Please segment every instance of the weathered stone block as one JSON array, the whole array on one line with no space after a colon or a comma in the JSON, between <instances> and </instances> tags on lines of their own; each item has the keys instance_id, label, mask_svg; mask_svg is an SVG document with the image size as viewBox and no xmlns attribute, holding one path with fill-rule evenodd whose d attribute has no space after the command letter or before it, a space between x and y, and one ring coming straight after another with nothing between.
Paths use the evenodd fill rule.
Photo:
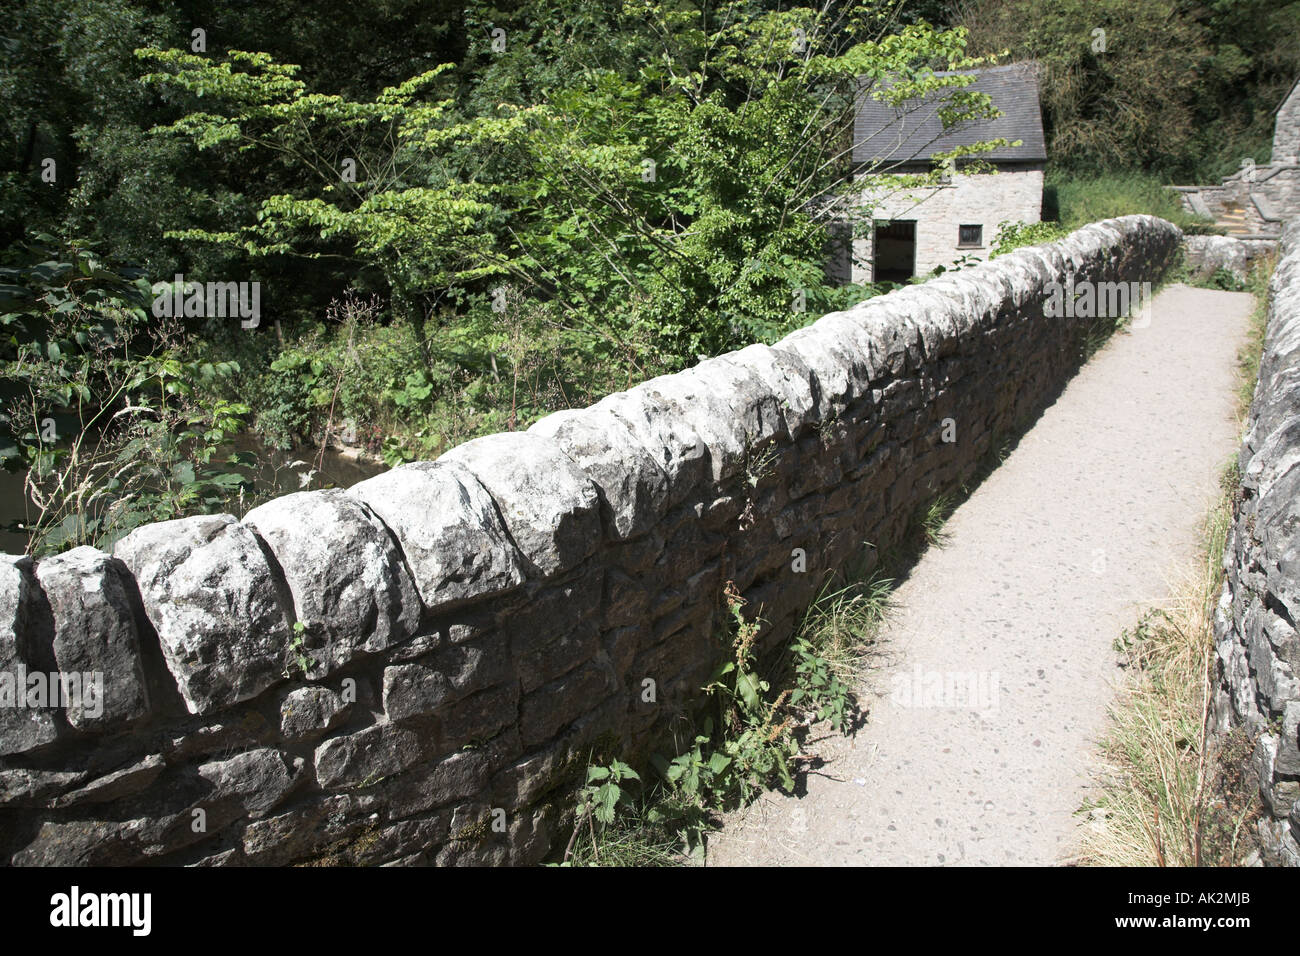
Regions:
<instances>
[{"instance_id":1,"label":"weathered stone block","mask_svg":"<svg viewBox=\"0 0 1300 956\"><path fill-rule=\"evenodd\" d=\"M66 695L65 713L70 724L80 730L107 731L125 726L148 712L149 699L133 607L128 596L125 565L94 548L83 546L41 561L35 573L50 604L54 625L53 650Z\"/></svg>"},{"instance_id":2,"label":"weathered stone block","mask_svg":"<svg viewBox=\"0 0 1300 956\"><path fill-rule=\"evenodd\" d=\"M373 725L355 733L328 739L315 749L316 780L326 789L353 788L372 785L384 777L398 773L435 754L439 743L431 735L417 728L387 723Z\"/></svg>"},{"instance_id":3,"label":"weathered stone block","mask_svg":"<svg viewBox=\"0 0 1300 956\"><path fill-rule=\"evenodd\" d=\"M426 608L446 607L486 594L508 590L524 582L524 560L510 540L492 497L468 470L453 461L408 463L352 486L347 493L365 503L396 536Z\"/></svg>"},{"instance_id":4,"label":"weathered stone block","mask_svg":"<svg viewBox=\"0 0 1300 956\"><path fill-rule=\"evenodd\" d=\"M166 765L160 755L150 755L92 781L83 786L58 798L52 805L59 807L105 803L138 793L146 789L158 779Z\"/></svg>"},{"instance_id":5,"label":"weathered stone block","mask_svg":"<svg viewBox=\"0 0 1300 956\"><path fill-rule=\"evenodd\" d=\"M606 409L594 407L583 410L566 410L547 416L532 426L528 432L552 441L590 478L599 492L607 526L617 538L627 538L647 531L661 516L669 498L669 477L650 452L632 433L627 423Z\"/></svg>"},{"instance_id":6,"label":"weathered stone block","mask_svg":"<svg viewBox=\"0 0 1300 956\"><path fill-rule=\"evenodd\" d=\"M778 409L784 421L786 435L796 439L806 430L820 423L818 394L819 386L816 374L796 353L778 350L762 345L752 345L740 350L723 355L716 360L745 369L772 391L776 398Z\"/></svg>"},{"instance_id":7,"label":"weathered stone block","mask_svg":"<svg viewBox=\"0 0 1300 956\"><path fill-rule=\"evenodd\" d=\"M424 763L386 781L377 789L383 798L389 818L401 818L472 798L487 788L492 768L488 755L481 751L472 749L456 752L442 758Z\"/></svg>"},{"instance_id":8,"label":"weathered stone block","mask_svg":"<svg viewBox=\"0 0 1300 956\"><path fill-rule=\"evenodd\" d=\"M38 656L34 643L33 598L32 561L24 556L0 555L0 756L27 752L50 743L58 737L59 729L53 711L45 707L28 707L29 670L40 673L44 663Z\"/></svg>"},{"instance_id":9,"label":"weathered stone block","mask_svg":"<svg viewBox=\"0 0 1300 956\"><path fill-rule=\"evenodd\" d=\"M440 733L439 738L445 749L475 744L500 733L514 723L519 712L520 689L517 683L511 682L472 695L456 702L445 709L439 716Z\"/></svg>"},{"instance_id":10,"label":"weathered stone block","mask_svg":"<svg viewBox=\"0 0 1300 956\"><path fill-rule=\"evenodd\" d=\"M332 729L345 720L351 706L338 691L322 686L296 688L284 696L280 705L280 732L286 741L295 741L309 739Z\"/></svg>"},{"instance_id":11,"label":"weathered stone block","mask_svg":"<svg viewBox=\"0 0 1300 956\"><path fill-rule=\"evenodd\" d=\"M556 680L535 690L523 698L519 716L519 731L524 747L535 747L555 736L559 730L596 706L604 697L614 690L612 675L605 669L593 663L567 673Z\"/></svg>"},{"instance_id":12,"label":"weathered stone block","mask_svg":"<svg viewBox=\"0 0 1300 956\"><path fill-rule=\"evenodd\" d=\"M509 609L502 614L500 625L502 633L509 635L511 656L525 693L590 659L596 651L604 571L599 567L574 575L563 583L543 588L522 607Z\"/></svg>"},{"instance_id":13,"label":"weathered stone block","mask_svg":"<svg viewBox=\"0 0 1300 956\"><path fill-rule=\"evenodd\" d=\"M252 821L245 827L242 837L242 852L247 861L259 865L282 865L315 857L331 846L347 841L366 826L375 824L354 796L346 794L334 794L303 807ZM338 862L353 862L336 856Z\"/></svg>"},{"instance_id":14,"label":"weathered stone block","mask_svg":"<svg viewBox=\"0 0 1300 956\"><path fill-rule=\"evenodd\" d=\"M253 697L283 679L291 632L269 565L253 534L228 514L181 519L138 527L115 545L113 554L124 562L137 580L145 612L160 638L164 659L191 713L208 713Z\"/></svg>"},{"instance_id":15,"label":"weathered stone block","mask_svg":"<svg viewBox=\"0 0 1300 956\"><path fill-rule=\"evenodd\" d=\"M237 803L246 814L261 814L275 807L293 788L298 781L299 768L282 753L276 750L264 748L243 753L225 760L209 762L199 766L198 775L211 786L211 790L200 803L208 805L232 801Z\"/></svg>"},{"instance_id":16,"label":"weathered stone block","mask_svg":"<svg viewBox=\"0 0 1300 956\"><path fill-rule=\"evenodd\" d=\"M95 866L122 865L140 861L141 853L140 836L147 826L147 820L136 819L124 821L103 820L43 821L33 841L12 856L12 863L17 866Z\"/></svg>"},{"instance_id":17,"label":"weathered stone block","mask_svg":"<svg viewBox=\"0 0 1300 956\"><path fill-rule=\"evenodd\" d=\"M612 414L624 423L640 444L647 449L668 480L666 508L679 503L709 476L711 466L708 448L704 439L691 424L677 416L663 399L643 389L635 389L609 396L592 406L593 410Z\"/></svg>"},{"instance_id":18,"label":"weathered stone block","mask_svg":"<svg viewBox=\"0 0 1300 956\"><path fill-rule=\"evenodd\" d=\"M383 699L384 709L390 720L397 721L418 716L436 715L448 705L469 695L502 682L510 677L511 665L504 638L495 635L487 640L448 646L420 662L386 667L383 676Z\"/></svg>"},{"instance_id":19,"label":"weathered stone block","mask_svg":"<svg viewBox=\"0 0 1300 956\"><path fill-rule=\"evenodd\" d=\"M0 807L35 807L44 805L76 786L89 775L83 770L63 771L53 771L15 768L0 771Z\"/></svg>"},{"instance_id":20,"label":"weathered stone block","mask_svg":"<svg viewBox=\"0 0 1300 956\"><path fill-rule=\"evenodd\" d=\"M304 625L302 653L313 662L310 677L324 677L354 660L403 642L418 629L422 605L410 570L381 520L362 502L339 489L285 495L250 511L242 521L265 541L282 572L292 598L298 622Z\"/></svg>"},{"instance_id":21,"label":"weathered stone block","mask_svg":"<svg viewBox=\"0 0 1300 956\"><path fill-rule=\"evenodd\" d=\"M532 433L508 433L486 436L454 448L437 460L461 463L486 487L495 501L513 541L540 576L549 577L577 565L598 547L602 537L599 514L599 499L594 485L555 443Z\"/></svg>"}]
</instances>

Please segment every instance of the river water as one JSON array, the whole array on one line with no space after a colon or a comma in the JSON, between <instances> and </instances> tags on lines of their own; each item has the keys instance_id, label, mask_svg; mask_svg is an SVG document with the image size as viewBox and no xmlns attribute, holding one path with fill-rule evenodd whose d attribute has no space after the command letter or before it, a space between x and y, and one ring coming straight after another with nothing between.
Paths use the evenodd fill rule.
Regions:
<instances>
[{"instance_id":1,"label":"river water","mask_svg":"<svg viewBox=\"0 0 1300 956\"><path fill-rule=\"evenodd\" d=\"M385 464L356 458L333 449L326 449L323 454L319 448L304 447L286 451L269 447L254 436L242 434L222 455L238 451L252 452L258 459L252 476L255 483L255 494L258 501L301 490L334 487L345 488L389 469ZM0 471L0 551L10 554L22 554L26 549L27 537L24 533L7 530L13 521L26 522L28 518L23 489L24 475Z\"/></svg>"}]
</instances>

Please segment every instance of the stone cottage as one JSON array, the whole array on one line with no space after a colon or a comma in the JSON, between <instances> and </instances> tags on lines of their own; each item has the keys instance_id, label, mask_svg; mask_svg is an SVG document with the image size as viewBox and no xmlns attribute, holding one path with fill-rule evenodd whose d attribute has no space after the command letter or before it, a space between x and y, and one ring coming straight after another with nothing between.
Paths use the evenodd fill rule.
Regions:
<instances>
[{"instance_id":1,"label":"stone cottage","mask_svg":"<svg viewBox=\"0 0 1300 956\"><path fill-rule=\"evenodd\" d=\"M966 254L985 260L1000 223L1005 221L1038 222L1041 218L1046 153L1035 64L1028 62L962 73L976 77L967 89L986 94L1001 115L992 119L966 122L944 129L938 112L944 101L939 94L896 107L864 94L855 117L853 153L854 175L858 180L873 173L924 173L933 170L935 156L963 145L1002 138L1013 144L979 155L995 172L965 172L960 159L941 185L922 189L897 189L861 193L858 210L848 218L860 221L851 244L843 243L830 274L857 282L900 281L951 264ZM860 222L869 216L872 224L865 228Z\"/></svg>"},{"instance_id":2,"label":"stone cottage","mask_svg":"<svg viewBox=\"0 0 1300 956\"><path fill-rule=\"evenodd\" d=\"M1258 166L1252 158L1243 160L1240 169L1216 186L1177 186L1184 208L1190 212L1211 219L1239 238L1273 240L1279 237L1284 222L1300 215L1300 80L1296 81L1275 112L1275 126L1270 163Z\"/></svg>"}]
</instances>

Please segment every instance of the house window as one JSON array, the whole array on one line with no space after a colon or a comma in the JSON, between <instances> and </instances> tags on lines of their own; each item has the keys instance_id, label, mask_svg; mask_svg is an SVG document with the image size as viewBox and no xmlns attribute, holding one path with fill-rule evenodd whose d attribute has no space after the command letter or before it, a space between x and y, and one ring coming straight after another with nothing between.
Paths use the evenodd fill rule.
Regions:
<instances>
[{"instance_id":1,"label":"house window","mask_svg":"<svg viewBox=\"0 0 1300 956\"><path fill-rule=\"evenodd\" d=\"M968 225L964 224L959 226L959 231L958 248L975 248L982 247L982 225Z\"/></svg>"}]
</instances>

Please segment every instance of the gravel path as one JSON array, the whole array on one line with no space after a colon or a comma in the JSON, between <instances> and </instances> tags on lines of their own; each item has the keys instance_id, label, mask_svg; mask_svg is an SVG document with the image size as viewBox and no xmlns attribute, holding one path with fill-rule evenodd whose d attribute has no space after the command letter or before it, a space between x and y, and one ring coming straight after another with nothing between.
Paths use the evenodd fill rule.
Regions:
<instances>
[{"instance_id":1,"label":"gravel path","mask_svg":"<svg viewBox=\"0 0 1300 956\"><path fill-rule=\"evenodd\" d=\"M1149 326L1116 336L1070 383L1004 462L949 519L945 545L929 549L897 592L862 698L871 707L868 723L853 740L830 738L817 748L827 761L801 799L772 792L734 818L710 840L709 865L1045 865L1071 857L1096 748L1120 674L1112 641L1138 618L1139 608L1168 596L1167 576L1197 553L1199 523L1215 496L1219 472L1238 444L1233 416L1236 358L1253 304L1251 295L1171 286L1155 298Z\"/></svg>"}]
</instances>

